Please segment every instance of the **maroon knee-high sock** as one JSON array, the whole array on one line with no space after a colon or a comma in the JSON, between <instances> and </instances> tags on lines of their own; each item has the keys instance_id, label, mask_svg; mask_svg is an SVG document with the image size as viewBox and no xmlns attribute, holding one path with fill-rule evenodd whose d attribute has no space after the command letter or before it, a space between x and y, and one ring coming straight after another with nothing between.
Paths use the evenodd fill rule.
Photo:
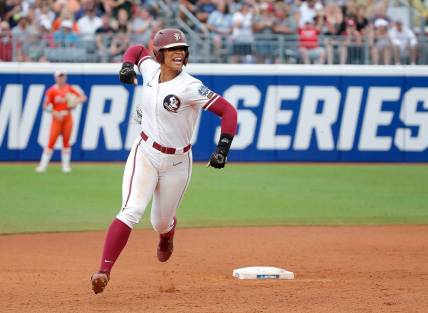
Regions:
<instances>
[{"instance_id":1,"label":"maroon knee-high sock","mask_svg":"<svg viewBox=\"0 0 428 313\"><path fill-rule=\"evenodd\" d=\"M127 242L131 232L131 228L118 219L114 219L110 226L106 235L100 269L101 272L110 273L113 266Z\"/></svg>"}]
</instances>

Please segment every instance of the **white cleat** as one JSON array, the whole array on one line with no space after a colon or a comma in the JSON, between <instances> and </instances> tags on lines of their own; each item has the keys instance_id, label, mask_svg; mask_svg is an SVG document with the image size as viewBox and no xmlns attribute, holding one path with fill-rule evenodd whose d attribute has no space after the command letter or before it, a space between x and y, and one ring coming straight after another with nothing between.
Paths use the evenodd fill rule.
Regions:
<instances>
[{"instance_id":1,"label":"white cleat","mask_svg":"<svg viewBox=\"0 0 428 313\"><path fill-rule=\"evenodd\" d=\"M62 172L65 173L70 173L71 172L71 168L69 167L65 167L67 168L62 168Z\"/></svg>"},{"instance_id":2,"label":"white cleat","mask_svg":"<svg viewBox=\"0 0 428 313\"><path fill-rule=\"evenodd\" d=\"M44 167L39 166L34 170L38 173L42 173L46 172L46 168Z\"/></svg>"}]
</instances>

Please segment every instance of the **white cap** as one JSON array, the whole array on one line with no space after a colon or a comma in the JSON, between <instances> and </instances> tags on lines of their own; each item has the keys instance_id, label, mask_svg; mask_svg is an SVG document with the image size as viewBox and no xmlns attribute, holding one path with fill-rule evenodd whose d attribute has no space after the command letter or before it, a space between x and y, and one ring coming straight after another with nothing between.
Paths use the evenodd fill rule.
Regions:
<instances>
[{"instance_id":1,"label":"white cap","mask_svg":"<svg viewBox=\"0 0 428 313\"><path fill-rule=\"evenodd\" d=\"M389 24L387 20L380 18L378 19L376 19L374 23L374 26L377 27L384 27L389 25L387 24Z\"/></svg>"},{"instance_id":2,"label":"white cap","mask_svg":"<svg viewBox=\"0 0 428 313\"><path fill-rule=\"evenodd\" d=\"M54 76L57 77L66 75L66 73L65 72L61 70L57 70L56 72L55 70Z\"/></svg>"},{"instance_id":3,"label":"white cap","mask_svg":"<svg viewBox=\"0 0 428 313\"><path fill-rule=\"evenodd\" d=\"M72 21L70 20L64 20L63 22L62 20L61 27L67 28L70 28L71 29L73 25Z\"/></svg>"}]
</instances>

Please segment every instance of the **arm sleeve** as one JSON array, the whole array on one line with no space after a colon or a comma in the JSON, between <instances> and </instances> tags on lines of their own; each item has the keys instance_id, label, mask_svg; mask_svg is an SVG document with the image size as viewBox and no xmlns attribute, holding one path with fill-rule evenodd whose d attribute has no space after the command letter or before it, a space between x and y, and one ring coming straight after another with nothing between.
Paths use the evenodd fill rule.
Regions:
<instances>
[{"instance_id":1,"label":"arm sleeve","mask_svg":"<svg viewBox=\"0 0 428 313\"><path fill-rule=\"evenodd\" d=\"M220 96L218 96L207 109L215 114L221 118L221 134L228 134L232 136L236 135L237 123L237 111L227 100Z\"/></svg>"},{"instance_id":2,"label":"arm sleeve","mask_svg":"<svg viewBox=\"0 0 428 313\"><path fill-rule=\"evenodd\" d=\"M144 81L148 80L153 72L159 67L158 62L154 61L150 54L149 50L142 45L135 45L128 48L123 57L123 62L126 62L137 65L138 69L142 75Z\"/></svg>"},{"instance_id":3,"label":"arm sleeve","mask_svg":"<svg viewBox=\"0 0 428 313\"><path fill-rule=\"evenodd\" d=\"M138 66L139 68L140 63L146 59L151 57L148 49L146 48L142 45L133 45L127 49L123 57L123 62L126 62L134 64Z\"/></svg>"}]
</instances>

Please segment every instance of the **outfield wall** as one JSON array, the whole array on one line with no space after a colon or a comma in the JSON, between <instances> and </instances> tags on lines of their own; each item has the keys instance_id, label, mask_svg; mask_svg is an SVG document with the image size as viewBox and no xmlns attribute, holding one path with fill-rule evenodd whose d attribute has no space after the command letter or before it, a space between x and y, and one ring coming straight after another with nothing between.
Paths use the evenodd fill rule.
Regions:
<instances>
[{"instance_id":1,"label":"outfield wall","mask_svg":"<svg viewBox=\"0 0 428 313\"><path fill-rule=\"evenodd\" d=\"M428 66L332 66L276 65L219 65L197 64L188 66L188 71L203 81L207 87L222 95L237 107L239 119L238 133L233 143L230 160L237 161L316 161L339 162L428 162ZM17 161L38 160L48 135L51 114L42 111L41 106L46 89L54 83L52 74L57 68L69 73L68 82L83 89L88 96L88 100L84 105L73 111L75 126L72 136L73 150L72 159L83 161L104 161L125 160L134 138L138 135L139 127L132 119L134 109L141 97L141 87L123 86L118 79L119 64L62 64L0 63L0 161ZM207 160L217 141L219 120L211 112L202 112L193 140L193 154L196 161ZM53 158L58 159L60 153L56 152Z\"/></svg>"}]
</instances>

